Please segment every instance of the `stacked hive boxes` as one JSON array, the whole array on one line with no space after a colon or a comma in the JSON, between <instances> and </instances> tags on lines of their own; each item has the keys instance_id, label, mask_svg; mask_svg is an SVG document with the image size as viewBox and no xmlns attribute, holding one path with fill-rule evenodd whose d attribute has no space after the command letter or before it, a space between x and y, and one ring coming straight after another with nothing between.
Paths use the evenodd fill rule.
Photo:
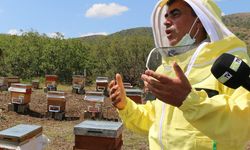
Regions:
<instances>
[{"instance_id":1,"label":"stacked hive boxes","mask_svg":"<svg viewBox=\"0 0 250 150\"><path fill-rule=\"evenodd\" d=\"M75 126L74 129L75 141L74 150L83 150L87 149L92 150L100 150L98 149L105 150L120 150L122 146L123 143L122 138L122 123L120 122L102 121L86 120L81 123Z\"/></svg>"}]
</instances>

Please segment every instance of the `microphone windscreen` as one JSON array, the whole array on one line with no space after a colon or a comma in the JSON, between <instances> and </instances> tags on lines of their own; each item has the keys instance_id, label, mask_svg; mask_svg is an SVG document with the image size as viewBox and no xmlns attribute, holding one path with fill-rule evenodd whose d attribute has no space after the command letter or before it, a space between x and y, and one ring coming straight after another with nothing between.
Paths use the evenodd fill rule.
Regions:
<instances>
[{"instance_id":1,"label":"microphone windscreen","mask_svg":"<svg viewBox=\"0 0 250 150\"><path fill-rule=\"evenodd\" d=\"M231 88L235 89L244 84L249 77L249 72L250 70L248 65L242 60L230 54L224 53L216 60L211 69L212 74L223 84Z\"/></svg>"}]
</instances>

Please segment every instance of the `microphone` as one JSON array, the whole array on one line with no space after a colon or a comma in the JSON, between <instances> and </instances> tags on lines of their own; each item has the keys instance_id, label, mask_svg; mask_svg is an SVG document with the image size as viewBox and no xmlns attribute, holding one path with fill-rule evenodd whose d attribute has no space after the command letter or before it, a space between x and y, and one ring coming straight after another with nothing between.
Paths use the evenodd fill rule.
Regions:
<instances>
[{"instance_id":1,"label":"microphone","mask_svg":"<svg viewBox=\"0 0 250 150\"><path fill-rule=\"evenodd\" d=\"M241 86L250 91L250 67L241 59L237 57L227 53L223 53L215 62L212 67L211 70L212 73L218 81L230 88L235 89Z\"/></svg>"}]
</instances>

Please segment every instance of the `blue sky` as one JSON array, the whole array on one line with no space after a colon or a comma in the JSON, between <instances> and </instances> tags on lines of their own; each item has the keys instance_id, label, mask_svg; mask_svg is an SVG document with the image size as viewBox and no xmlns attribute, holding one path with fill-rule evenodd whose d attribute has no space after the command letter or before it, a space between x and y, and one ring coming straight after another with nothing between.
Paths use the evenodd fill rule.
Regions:
<instances>
[{"instance_id":1,"label":"blue sky","mask_svg":"<svg viewBox=\"0 0 250 150\"><path fill-rule=\"evenodd\" d=\"M0 33L16 34L20 34L21 30L26 32L31 30L46 34L49 36L53 36L55 32L61 32L66 38L70 38L96 34L109 34L126 29L138 27L147 27L151 26L151 13L157 0L0 0ZM224 14L230 14L242 12L250 12L250 0L216 0L216 2L222 10Z\"/></svg>"}]
</instances>

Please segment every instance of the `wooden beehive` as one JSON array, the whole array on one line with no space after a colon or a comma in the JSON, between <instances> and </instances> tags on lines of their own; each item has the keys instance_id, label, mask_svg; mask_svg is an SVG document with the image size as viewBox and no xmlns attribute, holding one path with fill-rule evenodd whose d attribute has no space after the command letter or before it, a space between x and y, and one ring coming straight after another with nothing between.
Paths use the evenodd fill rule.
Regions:
<instances>
[{"instance_id":1,"label":"wooden beehive","mask_svg":"<svg viewBox=\"0 0 250 150\"><path fill-rule=\"evenodd\" d=\"M142 90L135 88L128 88L124 89L126 90L126 96L133 100L134 102L138 104L142 104L143 102L142 96L143 92Z\"/></svg>"},{"instance_id":2,"label":"wooden beehive","mask_svg":"<svg viewBox=\"0 0 250 150\"><path fill-rule=\"evenodd\" d=\"M121 122L103 121L86 120L81 123L77 125L74 127L75 143L74 150L80 149L97 150L101 149L102 150L120 150L123 144L122 137L122 132L123 126Z\"/></svg>"},{"instance_id":3,"label":"wooden beehive","mask_svg":"<svg viewBox=\"0 0 250 150\"><path fill-rule=\"evenodd\" d=\"M130 83L126 82L123 83L125 89L126 88L133 88L133 87Z\"/></svg>"},{"instance_id":4,"label":"wooden beehive","mask_svg":"<svg viewBox=\"0 0 250 150\"><path fill-rule=\"evenodd\" d=\"M85 77L82 75L74 75L72 78L72 92L75 93L81 94L80 93L84 94L85 90L84 91L85 83Z\"/></svg>"},{"instance_id":5,"label":"wooden beehive","mask_svg":"<svg viewBox=\"0 0 250 150\"><path fill-rule=\"evenodd\" d=\"M98 91L102 90L106 90L108 86L108 81L109 83L108 77L97 77L96 80L96 90Z\"/></svg>"},{"instance_id":6,"label":"wooden beehive","mask_svg":"<svg viewBox=\"0 0 250 150\"><path fill-rule=\"evenodd\" d=\"M8 90L8 78L6 77L0 77L0 89L1 91L6 90Z\"/></svg>"},{"instance_id":7,"label":"wooden beehive","mask_svg":"<svg viewBox=\"0 0 250 150\"><path fill-rule=\"evenodd\" d=\"M48 91L47 96L47 108L48 112L63 112L65 111L66 103L65 92L61 91Z\"/></svg>"},{"instance_id":8,"label":"wooden beehive","mask_svg":"<svg viewBox=\"0 0 250 150\"><path fill-rule=\"evenodd\" d=\"M32 88L35 89L39 89L39 84L40 84L39 80L32 80Z\"/></svg>"},{"instance_id":9,"label":"wooden beehive","mask_svg":"<svg viewBox=\"0 0 250 150\"><path fill-rule=\"evenodd\" d=\"M74 85L75 84L80 85L84 87L85 81L85 77L82 75L74 75L72 78L72 84Z\"/></svg>"},{"instance_id":10,"label":"wooden beehive","mask_svg":"<svg viewBox=\"0 0 250 150\"><path fill-rule=\"evenodd\" d=\"M56 87L57 87L57 83L58 77L57 75L45 75L45 87L51 86Z\"/></svg>"},{"instance_id":11,"label":"wooden beehive","mask_svg":"<svg viewBox=\"0 0 250 150\"><path fill-rule=\"evenodd\" d=\"M12 86L11 85L11 84L16 83L20 83L20 78L16 76L10 76L12 77L7 77L8 87Z\"/></svg>"},{"instance_id":12,"label":"wooden beehive","mask_svg":"<svg viewBox=\"0 0 250 150\"><path fill-rule=\"evenodd\" d=\"M93 91L89 91L85 94L84 99L87 103L87 111L90 112L100 112L102 111L102 107L105 99L105 97L102 92Z\"/></svg>"},{"instance_id":13,"label":"wooden beehive","mask_svg":"<svg viewBox=\"0 0 250 150\"><path fill-rule=\"evenodd\" d=\"M11 102L17 104L27 104L29 103L31 99L32 88L33 87L29 84L13 83L12 83L10 88L8 90L10 91L11 95Z\"/></svg>"},{"instance_id":14,"label":"wooden beehive","mask_svg":"<svg viewBox=\"0 0 250 150\"><path fill-rule=\"evenodd\" d=\"M35 149L37 150L42 149L42 127L38 125L19 124L13 127L0 131L0 149L4 149L5 150L10 148L11 150L15 149L24 150L31 150Z\"/></svg>"}]
</instances>

